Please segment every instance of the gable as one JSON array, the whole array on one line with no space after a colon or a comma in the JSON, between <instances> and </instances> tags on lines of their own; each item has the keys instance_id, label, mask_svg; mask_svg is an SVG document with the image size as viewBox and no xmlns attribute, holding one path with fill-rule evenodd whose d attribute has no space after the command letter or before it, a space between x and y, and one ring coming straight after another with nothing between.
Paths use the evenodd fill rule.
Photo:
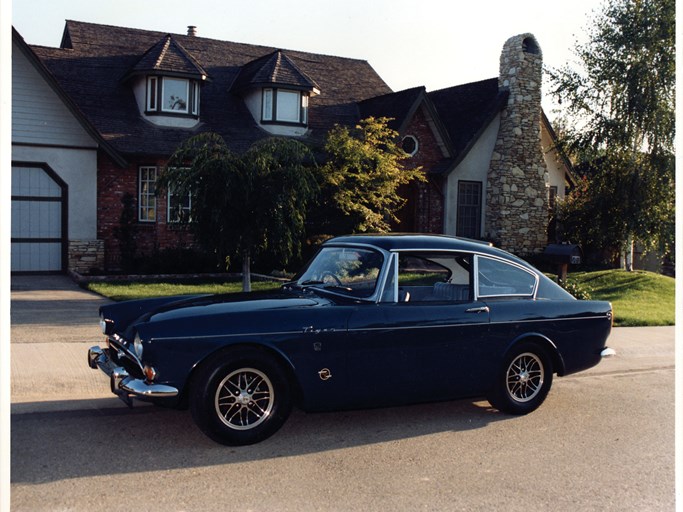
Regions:
<instances>
[{"instance_id":1,"label":"gable","mask_svg":"<svg viewBox=\"0 0 683 512\"><path fill-rule=\"evenodd\" d=\"M97 148L97 143L74 116L58 95L39 73L18 46L13 41L12 54L12 143L37 144L84 148Z\"/></svg>"},{"instance_id":2,"label":"gable","mask_svg":"<svg viewBox=\"0 0 683 512\"><path fill-rule=\"evenodd\" d=\"M455 156L455 165L466 156L468 152L477 141L481 135L495 117L506 105L509 92L505 89L499 89L497 77L481 81L430 92L428 96L433 103L443 124L449 135Z\"/></svg>"}]
</instances>

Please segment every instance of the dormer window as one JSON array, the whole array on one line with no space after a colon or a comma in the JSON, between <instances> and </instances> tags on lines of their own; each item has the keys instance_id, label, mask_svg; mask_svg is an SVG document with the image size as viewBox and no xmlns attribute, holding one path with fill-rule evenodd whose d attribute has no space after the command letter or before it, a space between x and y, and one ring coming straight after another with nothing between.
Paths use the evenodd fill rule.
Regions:
<instances>
[{"instance_id":1,"label":"dormer window","mask_svg":"<svg viewBox=\"0 0 683 512\"><path fill-rule=\"evenodd\" d=\"M301 91L275 88L264 88L262 96L262 122L267 123L274 123L306 125L308 121L308 101L309 97L307 93Z\"/></svg>"},{"instance_id":2,"label":"dormer window","mask_svg":"<svg viewBox=\"0 0 683 512\"><path fill-rule=\"evenodd\" d=\"M181 78L157 76L149 76L147 79L147 90L146 113L155 113L189 115L195 117L199 115L199 100L200 90L198 82L195 80Z\"/></svg>"}]
</instances>

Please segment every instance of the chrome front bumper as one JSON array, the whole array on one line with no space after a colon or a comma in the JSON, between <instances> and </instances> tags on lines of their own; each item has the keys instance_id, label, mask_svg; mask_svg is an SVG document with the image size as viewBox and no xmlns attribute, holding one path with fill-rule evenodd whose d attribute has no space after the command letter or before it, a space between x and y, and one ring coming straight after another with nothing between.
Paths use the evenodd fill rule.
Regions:
<instances>
[{"instance_id":1,"label":"chrome front bumper","mask_svg":"<svg viewBox=\"0 0 683 512\"><path fill-rule=\"evenodd\" d=\"M604 358L612 357L616 355L616 351L614 349L607 347L605 347L601 352L601 357Z\"/></svg>"},{"instance_id":2,"label":"chrome front bumper","mask_svg":"<svg viewBox=\"0 0 683 512\"><path fill-rule=\"evenodd\" d=\"M111 391L127 404L128 406L132 407L132 398L135 397L142 399L157 398L168 398L178 396L178 391L176 388L166 385L152 383L130 376L126 370L112 361L108 354L108 349L103 349L98 346L93 346L88 351L88 364L90 368L94 369L98 368L110 377L110 381Z\"/></svg>"}]
</instances>

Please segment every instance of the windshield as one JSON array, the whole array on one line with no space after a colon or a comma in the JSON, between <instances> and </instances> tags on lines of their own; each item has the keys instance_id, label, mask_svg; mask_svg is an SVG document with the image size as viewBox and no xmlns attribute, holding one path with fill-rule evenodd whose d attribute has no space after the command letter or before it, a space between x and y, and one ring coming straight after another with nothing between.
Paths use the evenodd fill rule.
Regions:
<instances>
[{"instance_id":1,"label":"windshield","mask_svg":"<svg viewBox=\"0 0 683 512\"><path fill-rule=\"evenodd\" d=\"M359 297L369 297L373 295L382 266L384 258L380 253L369 249L333 247L323 247L296 282L300 286L313 286Z\"/></svg>"}]
</instances>

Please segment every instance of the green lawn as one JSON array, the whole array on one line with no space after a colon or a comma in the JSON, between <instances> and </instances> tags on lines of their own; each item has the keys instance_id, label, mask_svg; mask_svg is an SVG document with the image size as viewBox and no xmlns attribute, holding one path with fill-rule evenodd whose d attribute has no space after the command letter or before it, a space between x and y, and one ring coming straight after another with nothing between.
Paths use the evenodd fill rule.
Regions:
<instances>
[{"instance_id":1,"label":"green lawn","mask_svg":"<svg viewBox=\"0 0 683 512\"><path fill-rule=\"evenodd\" d=\"M628 272L621 270L607 270L594 272L581 272L569 274L569 282L578 284L589 292L592 299L611 301L615 315L615 326L638 326L675 325L675 279L650 272L640 271ZM241 282L204 283L188 284L166 283L113 282L109 283L90 283L88 289L116 301L174 295L212 293L228 293L241 291ZM278 289L281 283L256 281L251 284L254 291Z\"/></svg>"},{"instance_id":2,"label":"green lawn","mask_svg":"<svg viewBox=\"0 0 683 512\"><path fill-rule=\"evenodd\" d=\"M219 283L201 282L189 284L181 283L166 283L124 282L119 281L115 282L90 283L87 288L94 292L116 301L148 298L165 296L198 294L231 293L242 291L242 283L233 281ZM253 281L252 286L253 291L273 290L280 287L281 283L266 281Z\"/></svg>"},{"instance_id":3,"label":"green lawn","mask_svg":"<svg viewBox=\"0 0 683 512\"><path fill-rule=\"evenodd\" d=\"M569 283L576 282L590 293L592 299L610 301L613 306L616 326L642 326L675 325L675 279L666 276L644 271L606 270L604 271L571 273L568 277Z\"/></svg>"}]
</instances>

